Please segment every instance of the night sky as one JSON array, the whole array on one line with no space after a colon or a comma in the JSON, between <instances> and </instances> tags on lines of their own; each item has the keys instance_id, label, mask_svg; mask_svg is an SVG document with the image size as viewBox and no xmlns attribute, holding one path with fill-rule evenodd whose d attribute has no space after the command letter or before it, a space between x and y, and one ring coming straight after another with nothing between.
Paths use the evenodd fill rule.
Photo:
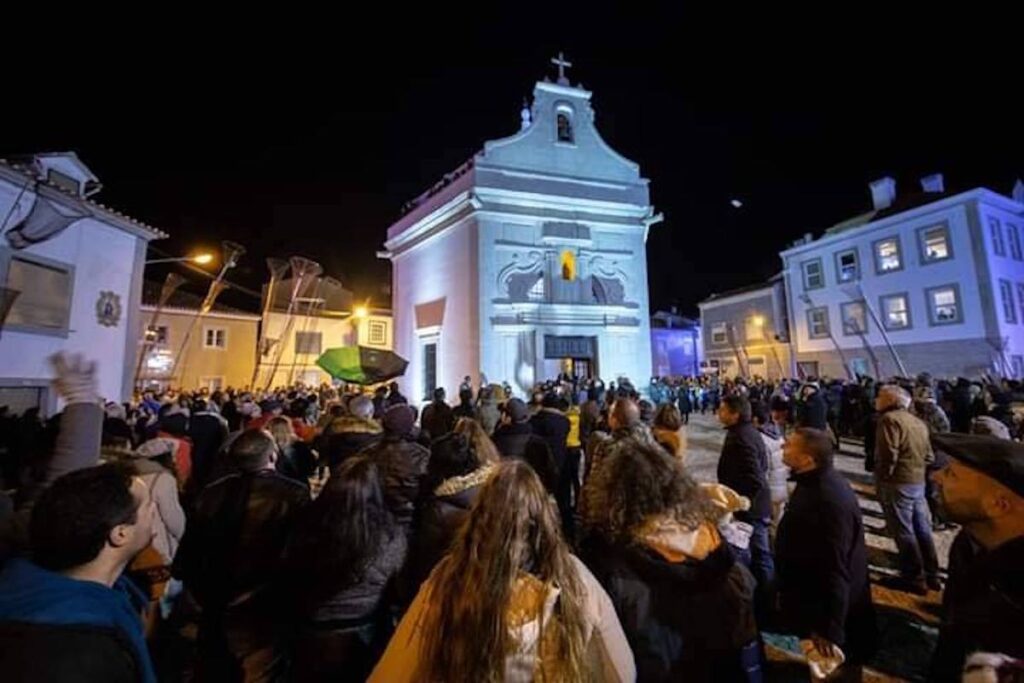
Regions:
<instances>
[{"instance_id":1,"label":"night sky","mask_svg":"<svg viewBox=\"0 0 1024 683\"><path fill-rule=\"evenodd\" d=\"M614 150L639 163L665 221L651 229L648 250L652 310L676 304L689 313L703 297L768 276L779 268L777 252L794 239L871 208L867 182L883 175L896 176L898 192L917 191L919 176L942 171L949 191L983 185L1006 194L1024 170L1023 51L1018 17L1000 17L975 4L970 16L944 17L937 12L896 18L890 8L861 5L847 16L823 16L810 12L752 14L736 4L713 10L686 8L644 13L593 9L574 15L568 5L507 3L500 8L459 11L438 30L394 7L389 18L301 16L260 28L207 26L161 36L123 31L110 41L91 35L78 60L66 51L45 50L7 83L0 139L0 154L75 149L106 186L96 199L172 233L155 247L174 256L230 238L250 249L230 279L256 289L265 277L264 257L298 254L314 258L358 295L386 305L389 264L374 257L403 204L477 152L485 141L516 132L520 109L535 80L555 73L548 60L561 49L574 64L569 77L592 91L598 129ZM255 308L256 303L236 293L230 301Z\"/></svg>"}]
</instances>

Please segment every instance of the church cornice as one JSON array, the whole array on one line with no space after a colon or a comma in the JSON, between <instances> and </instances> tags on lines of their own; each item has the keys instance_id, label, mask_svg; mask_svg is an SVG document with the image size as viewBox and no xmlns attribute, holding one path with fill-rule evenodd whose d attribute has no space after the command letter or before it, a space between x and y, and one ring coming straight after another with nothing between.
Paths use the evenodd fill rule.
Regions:
<instances>
[{"instance_id":1,"label":"church cornice","mask_svg":"<svg viewBox=\"0 0 1024 683\"><path fill-rule=\"evenodd\" d=\"M443 231L467 218L480 208L481 204L472 191L467 190L459 193L450 200L385 242L385 251L381 255L387 258L392 258L417 246Z\"/></svg>"},{"instance_id":2,"label":"church cornice","mask_svg":"<svg viewBox=\"0 0 1024 683\"><path fill-rule=\"evenodd\" d=\"M474 193L482 203L483 210L498 211L516 208L552 211L582 215L590 215L642 220L653 215L653 208L649 205L575 197L562 195L528 192L477 186Z\"/></svg>"}]
</instances>

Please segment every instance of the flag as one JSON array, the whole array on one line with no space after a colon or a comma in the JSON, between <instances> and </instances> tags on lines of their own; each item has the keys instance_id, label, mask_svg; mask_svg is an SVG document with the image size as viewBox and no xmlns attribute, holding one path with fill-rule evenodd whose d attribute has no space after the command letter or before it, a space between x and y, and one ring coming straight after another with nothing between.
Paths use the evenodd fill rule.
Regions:
<instances>
[{"instance_id":1,"label":"flag","mask_svg":"<svg viewBox=\"0 0 1024 683\"><path fill-rule=\"evenodd\" d=\"M71 224L85 217L86 214L76 212L66 213L69 209L62 207L63 211L58 211L55 204L49 200L37 194L31 210L17 225L6 232L5 237L13 249L23 249L31 245L45 241L65 230Z\"/></svg>"},{"instance_id":2,"label":"flag","mask_svg":"<svg viewBox=\"0 0 1024 683\"><path fill-rule=\"evenodd\" d=\"M167 276L161 290L160 296L158 302L158 308L165 306L172 295L187 279L175 273L171 272Z\"/></svg>"}]
</instances>

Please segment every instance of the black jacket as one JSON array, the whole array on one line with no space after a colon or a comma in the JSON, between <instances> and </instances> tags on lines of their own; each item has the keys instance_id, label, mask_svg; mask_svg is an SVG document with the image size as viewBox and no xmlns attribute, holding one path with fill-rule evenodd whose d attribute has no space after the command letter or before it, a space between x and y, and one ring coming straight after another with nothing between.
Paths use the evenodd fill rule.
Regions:
<instances>
[{"instance_id":1,"label":"black jacket","mask_svg":"<svg viewBox=\"0 0 1024 683\"><path fill-rule=\"evenodd\" d=\"M386 434L381 441L364 450L363 453L376 463L379 469L386 502L397 523L407 527L412 523L416 502L420 495L420 486L425 474L430 455L429 450L419 444L391 434Z\"/></svg>"},{"instance_id":2,"label":"black jacket","mask_svg":"<svg viewBox=\"0 0 1024 683\"><path fill-rule=\"evenodd\" d=\"M798 427L805 427L817 429L824 431L828 428L827 416L828 412L828 405L820 390L810 395L807 399L797 403L797 411L796 422Z\"/></svg>"},{"instance_id":3,"label":"black jacket","mask_svg":"<svg viewBox=\"0 0 1024 683\"><path fill-rule=\"evenodd\" d=\"M324 431L320 438L321 442L321 456L325 459L332 470L350 457L378 441L382 434L382 429L376 422L351 416L342 416L333 420Z\"/></svg>"},{"instance_id":4,"label":"black jacket","mask_svg":"<svg viewBox=\"0 0 1024 683\"><path fill-rule=\"evenodd\" d=\"M533 434L543 439L548 445L556 466L560 472L565 462L566 441L570 428L569 420L563 413L551 408L543 408L530 419L530 424Z\"/></svg>"},{"instance_id":5,"label":"black jacket","mask_svg":"<svg viewBox=\"0 0 1024 683\"><path fill-rule=\"evenodd\" d=\"M422 429L430 440L434 440L448 434L454 429L455 417L451 407L444 401L434 400L423 409L420 422Z\"/></svg>"},{"instance_id":6,"label":"black jacket","mask_svg":"<svg viewBox=\"0 0 1024 683\"><path fill-rule=\"evenodd\" d=\"M138 683L142 678L132 654L132 647L117 629L92 626L18 623L0 623L0 667L4 680L32 683L48 683L56 681L63 683Z\"/></svg>"},{"instance_id":7,"label":"black jacket","mask_svg":"<svg viewBox=\"0 0 1024 683\"><path fill-rule=\"evenodd\" d=\"M750 422L740 422L728 428L717 469L718 482L731 488L752 501L749 511L735 513L736 518L747 523L752 519L766 519L771 517L771 501L769 485L767 481L768 459L767 450L759 432Z\"/></svg>"},{"instance_id":8,"label":"black jacket","mask_svg":"<svg viewBox=\"0 0 1024 683\"><path fill-rule=\"evenodd\" d=\"M638 681L745 681L739 650L758 637L752 606L754 581L747 570L736 562L727 544L723 543L702 560L690 558L682 562L671 562L646 547L612 545L599 538L592 538L583 552L586 562L610 596L635 657Z\"/></svg>"},{"instance_id":9,"label":"black jacket","mask_svg":"<svg viewBox=\"0 0 1024 683\"><path fill-rule=\"evenodd\" d=\"M877 635L874 609L871 599L863 521L857 498L849 483L832 466L793 476L797 484L778 528L775 553L776 570L783 614L789 627L802 638L815 633L839 645L848 656L863 661L874 651Z\"/></svg>"},{"instance_id":10,"label":"black jacket","mask_svg":"<svg viewBox=\"0 0 1024 683\"><path fill-rule=\"evenodd\" d=\"M966 655L978 650L1001 653L1017 658L1024 658L1024 563L1024 537L1017 538L987 552L962 529L952 544L949 557L949 577L943 597L943 619L929 677L930 681L958 681Z\"/></svg>"},{"instance_id":11,"label":"black jacket","mask_svg":"<svg viewBox=\"0 0 1024 683\"><path fill-rule=\"evenodd\" d=\"M493 436L494 445L504 458L517 458L530 464L550 493L555 494L558 486L559 470L548 444L544 439L534 434L530 422L514 423L499 426Z\"/></svg>"},{"instance_id":12,"label":"black jacket","mask_svg":"<svg viewBox=\"0 0 1024 683\"><path fill-rule=\"evenodd\" d=\"M261 470L256 472L231 473L209 484L199 495L174 561L174 575L182 580L203 608L212 612L224 611L229 604L248 601L257 596L270 596L277 588L283 566L282 557L292 531L292 521L298 510L310 500L308 488L271 470Z\"/></svg>"},{"instance_id":13,"label":"black jacket","mask_svg":"<svg viewBox=\"0 0 1024 683\"><path fill-rule=\"evenodd\" d=\"M189 436L193 442L192 457L192 465L190 486L194 490L199 491L207 484L214 469L218 453L228 436L228 426L226 422L221 416L207 412L199 412L192 415L189 424Z\"/></svg>"}]
</instances>

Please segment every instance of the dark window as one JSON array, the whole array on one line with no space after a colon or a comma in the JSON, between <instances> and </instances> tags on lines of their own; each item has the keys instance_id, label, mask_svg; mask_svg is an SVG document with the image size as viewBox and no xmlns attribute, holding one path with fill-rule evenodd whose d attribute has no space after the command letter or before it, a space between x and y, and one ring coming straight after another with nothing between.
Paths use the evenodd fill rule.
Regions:
<instances>
[{"instance_id":1,"label":"dark window","mask_svg":"<svg viewBox=\"0 0 1024 683\"><path fill-rule=\"evenodd\" d=\"M295 345L295 354L313 354L320 355L322 346L322 332L296 332Z\"/></svg>"},{"instance_id":2,"label":"dark window","mask_svg":"<svg viewBox=\"0 0 1024 683\"><path fill-rule=\"evenodd\" d=\"M425 398L432 397L433 392L436 387L437 377L437 342L425 343L423 349L423 378Z\"/></svg>"},{"instance_id":3,"label":"dark window","mask_svg":"<svg viewBox=\"0 0 1024 683\"><path fill-rule=\"evenodd\" d=\"M557 123L557 140L561 142L573 143L574 139L571 119L569 115L563 112L559 112L556 119Z\"/></svg>"},{"instance_id":4,"label":"dark window","mask_svg":"<svg viewBox=\"0 0 1024 683\"><path fill-rule=\"evenodd\" d=\"M848 250L846 251L838 252L836 256L837 264L837 278L840 283L855 281L859 278L859 267L857 254L857 250Z\"/></svg>"},{"instance_id":5,"label":"dark window","mask_svg":"<svg viewBox=\"0 0 1024 683\"><path fill-rule=\"evenodd\" d=\"M11 257L8 263L5 287L19 292L7 315L6 324L41 330L62 332L67 330L71 304L73 275L70 269L24 258L20 255Z\"/></svg>"}]
</instances>

